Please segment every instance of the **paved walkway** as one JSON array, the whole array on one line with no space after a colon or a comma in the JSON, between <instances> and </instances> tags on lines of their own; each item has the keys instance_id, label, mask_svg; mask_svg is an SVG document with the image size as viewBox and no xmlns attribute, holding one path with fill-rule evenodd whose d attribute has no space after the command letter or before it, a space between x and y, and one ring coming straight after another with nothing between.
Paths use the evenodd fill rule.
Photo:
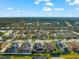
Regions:
<instances>
[{"instance_id":1,"label":"paved walkway","mask_svg":"<svg viewBox=\"0 0 79 59\"><path fill-rule=\"evenodd\" d=\"M64 59L66 58L60 57L53 57L50 59Z\"/></svg>"}]
</instances>

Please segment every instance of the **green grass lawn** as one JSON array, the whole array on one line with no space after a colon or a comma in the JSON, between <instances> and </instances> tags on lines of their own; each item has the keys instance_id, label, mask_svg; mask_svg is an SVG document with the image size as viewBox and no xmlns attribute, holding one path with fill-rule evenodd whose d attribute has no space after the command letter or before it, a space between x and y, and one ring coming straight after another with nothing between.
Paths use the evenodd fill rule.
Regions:
<instances>
[{"instance_id":1,"label":"green grass lawn","mask_svg":"<svg viewBox=\"0 0 79 59\"><path fill-rule=\"evenodd\" d=\"M60 56L66 59L71 59L76 58L74 59L79 59L79 54L75 53L72 51L71 52L71 53L64 55L62 55Z\"/></svg>"}]
</instances>

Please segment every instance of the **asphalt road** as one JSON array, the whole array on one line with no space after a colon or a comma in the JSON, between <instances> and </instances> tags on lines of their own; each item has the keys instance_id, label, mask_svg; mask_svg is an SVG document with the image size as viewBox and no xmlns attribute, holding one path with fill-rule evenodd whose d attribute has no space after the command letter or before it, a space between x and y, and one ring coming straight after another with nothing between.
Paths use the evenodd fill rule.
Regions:
<instances>
[{"instance_id":1,"label":"asphalt road","mask_svg":"<svg viewBox=\"0 0 79 59\"><path fill-rule=\"evenodd\" d=\"M11 57L5 56L7 57L3 56L0 56L0 59L11 59Z\"/></svg>"}]
</instances>

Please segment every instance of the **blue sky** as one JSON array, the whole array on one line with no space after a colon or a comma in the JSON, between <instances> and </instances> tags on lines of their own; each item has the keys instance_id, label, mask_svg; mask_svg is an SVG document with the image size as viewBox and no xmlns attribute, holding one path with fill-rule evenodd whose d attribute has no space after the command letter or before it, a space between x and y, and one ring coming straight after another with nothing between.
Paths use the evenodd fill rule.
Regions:
<instances>
[{"instance_id":1,"label":"blue sky","mask_svg":"<svg viewBox=\"0 0 79 59\"><path fill-rule=\"evenodd\" d=\"M0 17L79 17L79 0L0 0Z\"/></svg>"}]
</instances>

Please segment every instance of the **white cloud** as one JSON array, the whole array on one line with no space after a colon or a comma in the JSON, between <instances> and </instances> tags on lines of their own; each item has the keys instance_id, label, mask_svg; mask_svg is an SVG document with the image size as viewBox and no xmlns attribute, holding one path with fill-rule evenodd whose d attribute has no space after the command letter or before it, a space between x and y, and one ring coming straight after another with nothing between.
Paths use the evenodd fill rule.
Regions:
<instances>
[{"instance_id":1,"label":"white cloud","mask_svg":"<svg viewBox=\"0 0 79 59\"><path fill-rule=\"evenodd\" d=\"M44 6L43 11L52 11L52 8L50 7L45 7Z\"/></svg>"},{"instance_id":2,"label":"white cloud","mask_svg":"<svg viewBox=\"0 0 79 59\"><path fill-rule=\"evenodd\" d=\"M40 3L36 1L36 2L33 3L38 4Z\"/></svg>"},{"instance_id":3,"label":"white cloud","mask_svg":"<svg viewBox=\"0 0 79 59\"><path fill-rule=\"evenodd\" d=\"M39 0L42 1L51 1L49 0Z\"/></svg>"},{"instance_id":4,"label":"white cloud","mask_svg":"<svg viewBox=\"0 0 79 59\"><path fill-rule=\"evenodd\" d=\"M58 11L63 11L65 9L63 8L53 8L53 10Z\"/></svg>"},{"instance_id":5,"label":"white cloud","mask_svg":"<svg viewBox=\"0 0 79 59\"><path fill-rule=\"evenodd\" d=\"M72 3L75 4L79 5L79 0L76 0Z\"/></svg>"},{"instance_id":6,"label":"white cloud","mask_svg":"<svg viewBox=\"0 0 79 59\"><path fill-rule=\"evenodd\" d=\"M71 2L71 0L66 0L66 2Z\"/></svg>"},{"instance_id":7,"label":"white cloud","mask_svg":"<svg viewBox=\"0 0 79 59\"><path fill-rule=\"evenodd\" d=\"M30 15L35 16L36 14L36 13L32 11L31 10Z\"/></svg>"},{"instance_id":8,"label":"white cloud","mask_svg":"<svg viewBox=\"0 0 79 59\"><path fill-rule=\"evenodd\" d=\"M33 16L37 16L37 14L36 13L32 11L28 11L24 9L12 9L14 10L3 9L1 10L0 8L0 17L24 17Z\"/></svg>"},{"instance_id":9,"label":"white cloud","mask_svg":"<svg viewBox=\"0 0 79 59\"><path fill-rule=\"evenodd\" d=\"M79 0L66 0L69 4L70 5L79 5Z\"/></svg>"},{"instance_id":10,"label":"white cloud","mask_svg":"<svg viewBox=\"0 0 79 59\"><path fill-rule=\"evenodd\" d=\"M36 1L33 3L38 4L41 2L50 2L50 0L35 0Z\"/></svg>"},{"instance_id":11,"label":"white cloud","mask_svg":"<svg viewBox=\"0 0 79 59\"><path fill-rule=\"evenodd\" d=\"M43 11L63 11L65 9L63 8L53 8L49 7L45 7L44 6Z\"/></svg>"},{"instance_id":12,"label":"white cloud","mask_svg":"<svg viewBox=\"0 0 79 59\"><path fill-rule=\"evenodd\" d=\"M79 10L79 8L75 8L78 10Z\"/></svg>"},{"instance_id":13,"label":"white cloud","mask_svg":"<svg viewBox=\"0 0 79 59\"><path fill-rule=\"evenodd\" d=\"M51 0L35 0L35 2L43 2L41 1L47 2Z\"/></svg>"},{"instance_id":14,"label":"white cloud","mask_svg":"<svg viewBox=\"0 0 79 59\"><path fill-rule=\"evenodd\" d=\"M46 5L48 6L52 6L55 5L51 2L46 2Z\"/></svg>"},{"instance_id":15,"label":"white cloud","mask_svg":"<svg viewBox=\"0 0 79 59\"><path fill-rule=\"evenodd\" d=\"M51 1L49 0L41 0L44 1Z\"/></svg>"},{"instance_id":16,"label":"white cloud","mask_svg":"<svg viewBox=\"0 0 79 59\"><path fill-rule=\"evenodd\" d=\"M15 8L10 7L6 9L10 10L13 10Z\"/></svg>"},{"instance_id":17,"label":"white cloud","mask_svg":"<svg viewBox=\"0 0 79 59\"><path fill-rule=\"evenodd\" d=\"M16 10L16 12L20 13L22 11L20 10Z\"/></svg>"}]
</instances>

